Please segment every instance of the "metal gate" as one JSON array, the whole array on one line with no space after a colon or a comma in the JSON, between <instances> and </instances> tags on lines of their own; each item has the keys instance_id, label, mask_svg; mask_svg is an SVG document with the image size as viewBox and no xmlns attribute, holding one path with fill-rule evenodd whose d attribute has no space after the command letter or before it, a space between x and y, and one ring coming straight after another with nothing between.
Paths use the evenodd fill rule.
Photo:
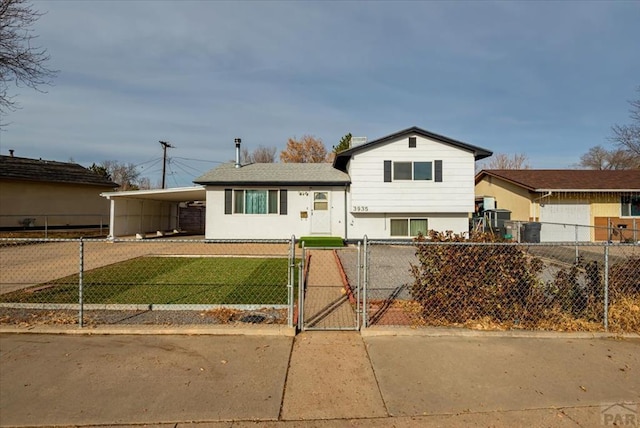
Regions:
<instances>
[{"instance_id":1,"label":"metal gate","mask_svg":"<svg viewBox=\"0 0 640 428\"><path fill-rule=\"evenodd\" d=\"M333 248L308 248L302 247L302 257L299 270L298 319L298 327L300 331L311 330L359 330L362 313L361 288L361 247L359 242L356 246Z\"/></svg>"}]
</instances>

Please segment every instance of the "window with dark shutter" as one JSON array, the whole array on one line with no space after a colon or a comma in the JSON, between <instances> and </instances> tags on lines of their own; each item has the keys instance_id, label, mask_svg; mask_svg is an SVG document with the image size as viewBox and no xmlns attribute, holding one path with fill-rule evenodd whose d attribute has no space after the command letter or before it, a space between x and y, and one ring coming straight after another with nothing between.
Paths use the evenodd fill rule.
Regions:
<instances>
[{"instance_id":1,"label":"window with dark shutter","mask_svg":"<svg viewBox=\"0 0 640 428\"><path fill-rule=\"evenodd\" d=\"M389 160L385 160L384 163L384 182L391 182L391 174L392 162Z\"/></svg>"},{"instance_id":2,"label":"window with dark shutter","mask_svg":"<svg viewBox=\"0 0 640 428\"><path fill-rule=\"evenodd\" d=\"M416 148L417 146L417 138L415 137L409 137L409 148Z\"/></svg>"},{"instance_id":3,"label":"window with dark shutter","mask_svg":"<svg viewBox=\"0 0 640 428\"><path fill-rule=\"evenodd\" d=\"M442 160L437 160L433 163L435 163L435 182L442 182L443 180L443 167Z\"/></svg>"},{"instance_id":4,"label":"window with dark shutter","mask_svg":"<svg viewBox=\"0 0 640 428\"><path fill-rule=\"evenodd\" d=\"M232 214L232 206L233 208L232 201L232 196L233 194L232 189L225 189L225 214Z\"/></svg>"},{"instance_id":5,"label":"window with dark shutter","mask_svg":"<svg viewBox=\"0 0 640 428\"><path fill-rule=\"evenodd\" d=\"M280 215L287 215L287 190L285 189L281 189L280 192Z\"/></svg>"}]
</instances>

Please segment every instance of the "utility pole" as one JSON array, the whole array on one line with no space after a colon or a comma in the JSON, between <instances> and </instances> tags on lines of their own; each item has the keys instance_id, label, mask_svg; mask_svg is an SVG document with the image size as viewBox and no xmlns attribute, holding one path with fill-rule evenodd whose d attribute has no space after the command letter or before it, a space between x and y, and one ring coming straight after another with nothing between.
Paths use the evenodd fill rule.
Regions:
<instances>
[{"instance_id":1,"label":"utility pole","mask_svg":"<svg viewBox=\"0 0 640 428\"><path fill-rule=\"evenodd\" d=\"M166 165L167 161L167 148L176 148L169 143L164 141L159 141L159 142L163 147L163 160L162 181L162 189L165 189Z\"/></svg>"}]
</instances>

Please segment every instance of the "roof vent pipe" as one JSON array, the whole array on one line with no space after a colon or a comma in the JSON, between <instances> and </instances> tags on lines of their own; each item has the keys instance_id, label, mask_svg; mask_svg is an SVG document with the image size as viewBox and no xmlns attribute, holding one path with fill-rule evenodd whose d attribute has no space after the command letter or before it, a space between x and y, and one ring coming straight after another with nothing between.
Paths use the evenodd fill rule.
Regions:
<instances>
[{"instance_id":1,"label":"roof vent pipe","mask_svg":"<svg viewBox=\"0 0 640 428\"><path fill-rule=\"evenodd\" d=\"M9 149L10 157L14 157L14 149Z\"/></svg>"},{"instance_id":2,"label":"roof vent pipe","mask_svg":"<svg viewBox=\"0 0 640 428\"><path fill-rule=\"evenodd\" d=\"M235 142L236 153L235 168L240 168L241 164L240 163L240 152L241 138L235 138L234 142Z\"/></svg>"}]
</instances>

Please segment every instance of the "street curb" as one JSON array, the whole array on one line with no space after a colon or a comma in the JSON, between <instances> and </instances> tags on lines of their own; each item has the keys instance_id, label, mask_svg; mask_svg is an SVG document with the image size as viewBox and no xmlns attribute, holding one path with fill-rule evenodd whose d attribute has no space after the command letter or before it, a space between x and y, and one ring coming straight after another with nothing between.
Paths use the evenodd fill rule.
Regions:
<instances>
[{"instance_id":1,"label":"street curb","mask_svg":"<svg viewBox=\"0 0 640 428\"><path fill-rule=\"evenodd\" d=\"M466 337L479 338L488 337L523 338L576 339L596 339L609 338L640 339L640 334L634 333L587 332L564 332L542 331L492 331L446 328L418 328L370 327L360 331L363 338L389 336L443 337Z\"/></svg>"},{"instance_id":2,"label":"street curb","mask_svg":"<svg viewBox=\"0 0 640 428\"><path fill-rule=\"evenodd\" d=\"M278 336L291 337L295 336L295 328L282 325L273 325L254 327L231 325L201 326L196 325L172 327L159 325L91 326L81 328L77 326L60 326L38 325L36 326L0 326L0 333L21 334L41 334L80 335L231 335L254 336Z\"/></svg>"}]
</instances>

